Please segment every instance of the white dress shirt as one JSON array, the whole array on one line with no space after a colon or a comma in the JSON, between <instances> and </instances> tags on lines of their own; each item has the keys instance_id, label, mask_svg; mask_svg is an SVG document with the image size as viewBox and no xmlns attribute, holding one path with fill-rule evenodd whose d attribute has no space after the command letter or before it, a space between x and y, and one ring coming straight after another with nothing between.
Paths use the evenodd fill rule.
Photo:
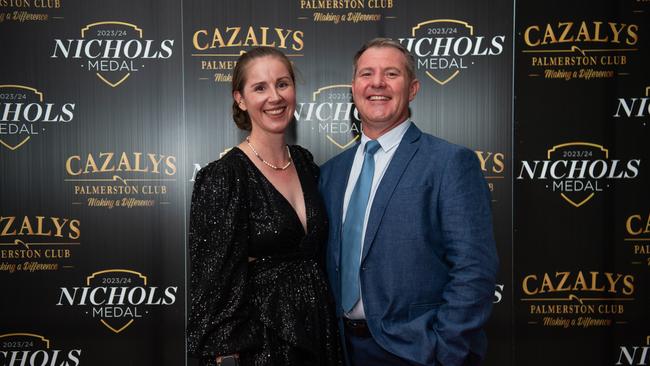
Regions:
<instances>
[{"instance_id":1,"label":"white dress shirt","mask_svg":"<svg viewBox=\"0 0 650 366\"><path fill-rule=\"evenodd\" d=\"M361 251L358 256L362 257L363 247L368 220L374 197L380 182L392 159L398 146L407 130L412 122L408 119L384 134L377 139L381 147L374 155L375 165L375 169L367 207L364 216L361 244ZM345 222L348 204L353 190L361 172L364 156L365 144L370 140L366 135L362 133L360 143L357 148L345 192L343 207L343 215L342 220ZM352 319L365 319L362 296L360 294L360 299L350 312L345 314L346 317Z\"/></svg>"}]
</instances>

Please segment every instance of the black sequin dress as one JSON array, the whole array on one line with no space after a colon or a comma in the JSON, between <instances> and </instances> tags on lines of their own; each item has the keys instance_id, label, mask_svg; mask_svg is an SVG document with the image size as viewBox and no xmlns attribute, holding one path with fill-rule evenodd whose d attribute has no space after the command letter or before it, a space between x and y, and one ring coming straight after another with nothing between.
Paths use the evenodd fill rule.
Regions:
<instances>
[{"instance_id":1,"label":"black sequin dress","mask_svg":"<svg viewBox=\"0 0 650 366\"><path fill-rule=\"evenodd\" d=\"M215 365L215 355L240 354L240 364L244 366L342 365L338 332L322 260L327 236L327 217L317 186L319 170L308 151L298 146L291 146L290 150L302 187L306 206L307 234L291 204L280 194L241 150L235 147L219 160L208 165L197 174L192 199L189 241L191 272L189 287L190 304L187 334L189 355L201 360L201 365ZM258 258L249 264L248 257Z\"/></svg>"}]
</instances>

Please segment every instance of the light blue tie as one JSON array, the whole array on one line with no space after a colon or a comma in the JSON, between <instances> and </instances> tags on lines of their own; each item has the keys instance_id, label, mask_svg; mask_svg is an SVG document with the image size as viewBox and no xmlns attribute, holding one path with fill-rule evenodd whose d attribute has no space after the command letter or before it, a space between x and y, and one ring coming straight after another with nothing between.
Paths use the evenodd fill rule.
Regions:
<instances>
[{"instance_id":1,"label":"light blue tie","mask_svg":"<svg viewBox=\"0 0 650 366\"><path fill-rule=\"evenodd\" d=\"M358 301L360 296L359 279L359 272L362 242L362 233L365 214L368 203L375 168L374 155L381 145L375 140L371 140L366 143L365 148L364 159L361 172L350 197L342 230L341 269L342 301L343 309L348 313Z\"/></svg>"}]
</instances>

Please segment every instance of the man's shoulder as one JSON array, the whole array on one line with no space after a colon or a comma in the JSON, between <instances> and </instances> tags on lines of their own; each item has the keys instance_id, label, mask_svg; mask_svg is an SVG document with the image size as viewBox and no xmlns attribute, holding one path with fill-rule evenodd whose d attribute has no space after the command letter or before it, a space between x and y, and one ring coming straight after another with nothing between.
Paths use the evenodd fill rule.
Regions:
<instances>
[{"instance_id":1,"label":"man's shoulder","mask_svg":"<svg viewBox=\"0 0 650 366\"><path fill-rule=\"evenodd\" d=\"M464 146L454 143L428 133L422 132L420 139L420 148L426 150L437 150L438 153L441 153L453 155L466 153L471 151L470 149Z\"/></svg>"},{"instance_id":2,"label":"man's shoulder","mask_svg":"<svg viewBox=\"0 0 650 366\"><path fill-rule=\"evenodd\" d=\"M327 161L321 166L321 174L328 174L332 169L336 170L336 167L340 166L345 163L354 158L354 154L357 148L358 143L353 145L347 149L331 158Z\"/></svg>"}]
</instances>

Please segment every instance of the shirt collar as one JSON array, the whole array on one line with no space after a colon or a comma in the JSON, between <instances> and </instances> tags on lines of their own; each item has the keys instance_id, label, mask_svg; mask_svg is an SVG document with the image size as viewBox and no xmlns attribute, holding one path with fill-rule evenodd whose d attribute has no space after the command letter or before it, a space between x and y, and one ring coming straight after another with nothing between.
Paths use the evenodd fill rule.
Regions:
<instances>
[{"instance_id":1,"label":"shirt collar","mask_svg":"<svg viewBox=\"0 0 650 366\"><path fill-rule=\"evenodd\" d=\"M409 118L389 131L382 135L377 139L381 147L384 152L388 152L397 146L398 146L403 136L406 132L412 123ZM361 151L364 151L365 145L371 139L362 132L361 137L360 145L359 147Z\"/></svg>"}]
</instances>

